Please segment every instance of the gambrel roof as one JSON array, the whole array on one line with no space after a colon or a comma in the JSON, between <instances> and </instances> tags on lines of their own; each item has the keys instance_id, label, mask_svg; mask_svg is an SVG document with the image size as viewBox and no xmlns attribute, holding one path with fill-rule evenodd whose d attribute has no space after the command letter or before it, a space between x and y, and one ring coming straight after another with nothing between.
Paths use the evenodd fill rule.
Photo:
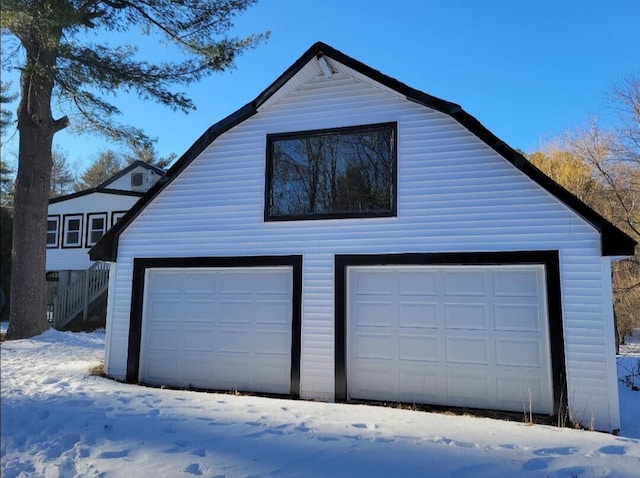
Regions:
<instances>
[{"instance_id":1,"label":"gambrel roof","mask_svg":"<svg viewBox=\"0 0 640 478\"><path fill-rule=\"evenodd\" d=\"M319 69L326 75L331 75L332 68L341 69L360 80L373 84L393 94L448 115L482 141L519 170L579 215L600 232L602 256L625 256L634 254L635 240L619 229L571 193L544 174L522 155L494 135L475 118L457 105L415 89L366 65L323 43L317 42L256 98L232 114L210 127L183 155L167 172L127 213L90 251L91 260L115 261L117 257L119 236L146 206L219 136L257 113L271 102L306 80L309 73L317 74L317 69L312 70L304 69L311 62L318 62Z\"/></svg>"}]
</instances>

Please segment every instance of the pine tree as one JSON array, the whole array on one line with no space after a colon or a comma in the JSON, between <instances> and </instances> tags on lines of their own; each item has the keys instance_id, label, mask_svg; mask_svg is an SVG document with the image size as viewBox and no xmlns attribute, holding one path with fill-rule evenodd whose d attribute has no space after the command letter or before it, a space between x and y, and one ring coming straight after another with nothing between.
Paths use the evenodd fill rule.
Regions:
<instances>
[{"instance_id":1,"label":"pine tree","mask_svg":"<svg viewBox=\"0 0 640 478\"><path fill-rule=\"evenodd\" d=\"M52 169L50 189L50 197L53 198L68 194L72 191L72 187L75 181L75 179L68 163L68 155L57 148L52 151Z\"/></svg>"},{"instance_id":2,"label":"pine tree","mask_svg":"<svg viewBox=\"0 0 640 478\"><path fill-rule=\"evenodd\" d=\"M7 338L26 338L47 330L45 268L47 210L52 166L52 143L55 134L68 126L72 119L81 122L82 129L104 133L116 139L149 144L149 139L137 128L117 123L113 117L120 111L106 99L116 91L132 92L175 109L186 111L193 109L193 104L185 94L171 89L176 85L188 85L212 73L230 68L238 54L261 43L267 35L261 34L240 38L227 38L234 17L248 8L256 0L179 0L3 0L1 7L1 25L3 33L17 40L20 54L8 57L15 49L2 48L3 65L20 67L19 103L17 113L19 140L18 168L15 186L11 298L11 312ZM118 35L134 30L160 37L185 55L173 61L164 58L154 63L139 57L134 46L117 44ZM54 118L51 106L55 97L70 107L69 116Z\"/></svg>"},{"instance_id":3,"label":"pine tree","mask_svg":"<svg viewBox=\"0 0 640 478\"><path fill-rule=\"evenodd\" d=\"M73 187L74 191L80 191L96 187L110 178L125 167L125 163L121 156L112 150L106 150L99 153L95 159L75 183Z\"/></svg>"}]
</instances>

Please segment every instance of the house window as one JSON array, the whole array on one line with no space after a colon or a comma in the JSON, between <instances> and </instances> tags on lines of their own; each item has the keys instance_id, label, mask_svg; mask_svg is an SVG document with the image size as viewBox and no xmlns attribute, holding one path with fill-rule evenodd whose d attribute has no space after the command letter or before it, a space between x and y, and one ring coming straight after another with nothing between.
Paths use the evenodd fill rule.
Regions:
<instances>
[{"instance_id":1,"label":"house window","mask_svg":"<svg viewBox=\"0 0 640 478\"><path fill-rule=\"evenodd\" d=\"M47 248L57 248L59 245L59 238L60 216L48 216L47 221L47 233L46 237L47 243Z\"/></svg>"},{"instance_id":2,"label":"house window","mask_svg":"<svg viewBox=\"0 0 640 478\"><path fill-rule=\"evenodd\" d=\"M64 226L63 247L81 247L82 237L82 229L83 215L72 215L64 216Z\"/></svg>"},{"instance_id":3,"label":"house window","mask_svg":"<svg viewBox=\"0 0 640 478\"><path fill-rule=\"evenodd\" d=\"M94 246L105 233L107 228L107 213L97 213L95 214L88 214L87 229L87 234L86 247Z\"/></svg>"},{"instance_id":4,"label":"house window","mask_svg":"<svg viewBox=\"0 0 640 478\"><path fill-rule=\"evenodd\" d=\"M396 123L349 128L271 135L267 135L267 174L265 220L273 220L339 218L360 217L393 216L396 212Z\"/></svg>"},{"instance_id":5,"label":"house window","mask_svg":"<svg viewBox=\"0 0 640 478\"><path fill-rule=\"evenodd\" d=\"M131 174L131 186L134 187L141 187L143 184L143 173L139 172L137 172Z\"/></svg>"},{"instance_id":6,"label":"house window","mask_svg":"<svg viewBox=\"0 0 640 478\"><path fill-rule=\"evenodd\" d=\"M111 226L113 227L126 213L126 211L114 211L113 213L112 211L111 222Z\"/></svg>"}]
</instances>

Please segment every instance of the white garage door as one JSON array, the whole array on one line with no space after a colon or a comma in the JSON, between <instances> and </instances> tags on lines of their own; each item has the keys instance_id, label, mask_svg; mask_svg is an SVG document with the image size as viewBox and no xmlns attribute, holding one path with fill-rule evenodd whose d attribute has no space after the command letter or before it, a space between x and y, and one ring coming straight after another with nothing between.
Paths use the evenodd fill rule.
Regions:
<instances>
[{"instance_id":1,"label":"white garage door","mask_svg":"<svg viewBox=\"0 0 640 478\"><path fill-rule=\"evenodd\" d=\"M435 404L504 410L528 411L530 403L533 413L554 413L544 272L544 266L519 266L368 266L348 268L347 355L347 382L348 398Z\"/></svg>"},{"instance_id":2,"label":"white garage door","mask_svg":"<svg viewBox=\"0 0 640 478\"><path fill-rule=\"evenodd\" d=\"M290 390L292 323L292 267L253 267L249 268L221 268L151 269L146 271L140 359L140 380L146 383L214 389L288 394Z\"/></svg>"}]
</instances>

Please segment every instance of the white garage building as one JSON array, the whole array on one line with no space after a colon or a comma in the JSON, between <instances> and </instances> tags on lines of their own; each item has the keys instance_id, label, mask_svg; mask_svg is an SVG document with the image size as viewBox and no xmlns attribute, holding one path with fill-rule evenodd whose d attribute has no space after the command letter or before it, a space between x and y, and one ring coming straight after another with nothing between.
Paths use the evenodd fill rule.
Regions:
<instances>
[{"instance_id":1,"label":"white garage building","mask_svg":"<svg viewBox=\"0 0 640 478\"><path fill-rule=\"evenodd\" d=\"M105 364L107 375L130 381L218 390L239 390L335 401L375 400L518 411L530 405L534 413L556 415L567 406L572 419L611 432L619 427L610 267L612 258L633 254L635 242L542 173L456 105L411 88L321 43L315 44L256 99L213 126L183 155L160 182L91 250L91 259L111 262Z\"/></svg>"}]
</instances>

